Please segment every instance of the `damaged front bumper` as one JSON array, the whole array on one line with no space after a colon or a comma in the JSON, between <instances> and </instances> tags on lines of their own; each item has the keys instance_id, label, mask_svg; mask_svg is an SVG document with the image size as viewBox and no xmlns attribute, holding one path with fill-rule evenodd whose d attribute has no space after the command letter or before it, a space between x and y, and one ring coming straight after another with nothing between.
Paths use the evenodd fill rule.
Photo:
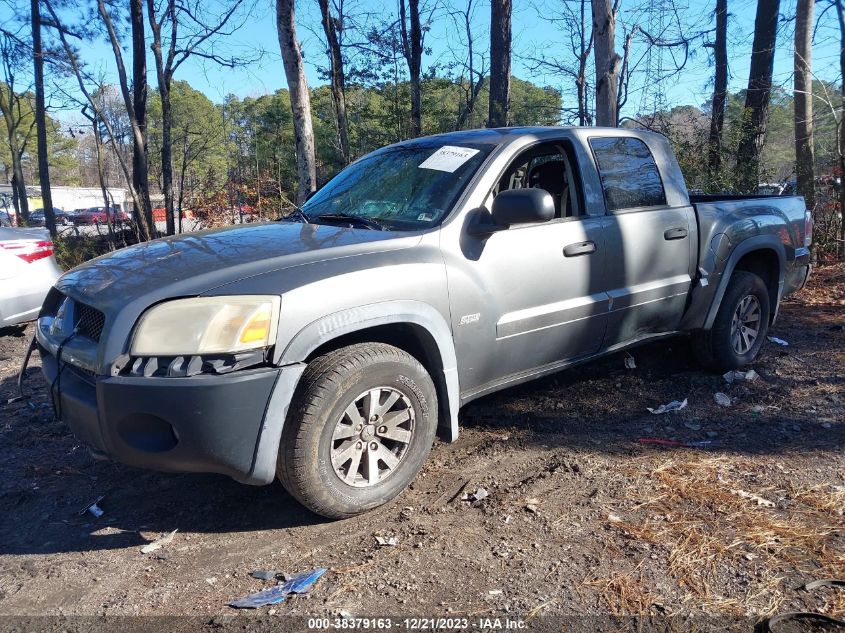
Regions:
<instances>
[{"instance_id":1,"label":"damaged front bumper","mask_svg":"<svg viewBox=\"0 0 845 633\"><path fill-rule=\"evenodd\" d=\"M105 376L92 369L98 343L82 337L60 339L50 333L50 317L39 319L36 335L44 373L57 412L81 441L88 445L97 456L107 456L129 465L163 471L222 473L244 483L260 485L273 482L282 428L289 404L304 364L245 369L221 375L207 374L173 377L118 375Z\"/></svg>"}]
</instances>

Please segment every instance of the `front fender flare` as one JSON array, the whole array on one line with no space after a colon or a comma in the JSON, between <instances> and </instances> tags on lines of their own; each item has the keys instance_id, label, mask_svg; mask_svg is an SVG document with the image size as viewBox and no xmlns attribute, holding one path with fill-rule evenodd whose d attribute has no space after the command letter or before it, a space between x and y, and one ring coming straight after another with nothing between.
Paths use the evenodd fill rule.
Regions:
<instances>
[{"instance_id":1,"label":"front fender flare","mask_svg":"<svg viewBox=\"0 0 845 633\"><path fill-rule=\"evenodd\" d=\"M312 322L296 333L280 351L274 361L279 365L302 363L320 346L338 337L373 327L394 324L412 324L426 332L439 357L438 376L433 374L432 378L439 388L438 392L446 394L446 398L440 398L441 423L445 428L448 439L453 442L458 436L458 412L460 405L460 391L455 348L451 329L446 319L437 309L426 303L412 300L395 300L375 303L339 311L322 317Z\"/></svg>"}]
</instances>

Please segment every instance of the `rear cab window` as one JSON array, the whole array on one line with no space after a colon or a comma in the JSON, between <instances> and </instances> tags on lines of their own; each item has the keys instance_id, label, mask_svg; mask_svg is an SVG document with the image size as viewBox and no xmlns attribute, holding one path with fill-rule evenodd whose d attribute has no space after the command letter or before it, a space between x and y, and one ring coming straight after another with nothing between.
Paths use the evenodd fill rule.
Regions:
<instances>
[{"instance_id":1,"label":"rear cab window","mask_svg":"<svg viewBox=\"0 0 845 633\"><path fill-rule=\"evenodd\" d=\"M661 206L666 206L666 196L659 170L647 145L641 139L630 137L593 137L588 140L597 164L608 212L617 212L625 210Z\"/></svg>"}]
</instances>

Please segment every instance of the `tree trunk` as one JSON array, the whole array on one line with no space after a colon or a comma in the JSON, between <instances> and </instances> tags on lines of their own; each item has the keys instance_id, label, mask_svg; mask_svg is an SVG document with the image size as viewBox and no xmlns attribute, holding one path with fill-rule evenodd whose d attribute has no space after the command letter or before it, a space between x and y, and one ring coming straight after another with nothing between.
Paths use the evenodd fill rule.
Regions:
<instances>
[{"instance_id":1,"label":"tree trunk","mask_svg":"<svg viewBox=\"0 0 845 633\"><path fill-rule=\"evenodd\" d=\"M610 0L593 0L592 5L594 52L596 71L596 94L595 113L596 125L601 126L616 127L618 123L617 112L617 100L619 68L621 60L615 50L615 22L616 16Z\"/></svg>"},{"instance_id":2,"label":"tree trunk","mask_svg":"<svg viewBox=\"0 0 845 633\"><path fill-rule=\"evenodd\" d=\"M727 42L727 0L717 0L715 13L716 21L716 28L715 39L713 47L715 67L714 86L712 101L710 129L708 147L708 165L712 179L717 177L721 167L722 135L724 122L728 77Z\"/></svg>"},{"instance_id":3,"label":"tree trunk","mask_svg":"<svg viewBox=\"0 0 845 633\"><path fill-rule=\"evenodd\" d=\"M12 150L12 160L13 174L11 183L13 191L13 202L16 202L15 206L17 219L17 226L28 226L29 222L29 211L27 195L20 155L14 150Z\"/></svg>"},{"instance_id":4,"label":"tree trunk","mask_svg":"<svg viewBox=\"0 0 845 633\"><path fill-rule=\"evenodd\" d=\"M591 119L589 112L587 98L587 66L593 43L592 31L587 37L586 4L586 0L580 0L580 20L578 68L576 80L579 126L591 125Z\"/></svg>"},{"instance_id":5,"label":"tree trunk","mask_svg":"<svg viewBox=\"0 0 845 633\"><path fill-rule=\"evenodd\" d=\"M330 64L330 80L333 100L337 122L338 138L343 164L347 164L351 161L345 97L345 84L343 58L335 20L330 13L329 0L319 0L323 27L327 41Z\"/></svg>"},{"instance_id":6,"label":"tree trunk","mask_svg":"<svg viewBox=\"0 0 845 633\"><path fill-rule=\"evenodd\" d=\"M130 14L132 38L133 78L131 102L127 90L124 93L133 133L133 186L141 204L135 204L136 221L140 224L143 239L149 239L155 236L156 231L153 219L148 179L149 175L146 116L147 94L147 77L145 35L142 0L130 0ZM116 39L113 38L112 46L116 46Z\"/></svg>"},{"instance_id":7,"label":"tree trunk","mask_svg":"<svg viewBox=\"0 0 845 633\"><path fill-rule=\"evenodd\" d=\"M503 127L508 125L510 98L512 6L512 0L491 0L490 84L489 97L488 128Z\"/></svg>"},{"instance_id":8,"label":"tree trunk","mask_svg":"<svg viewBox=\"0 0 845 633\"><path fill-rule=\"evenodd\" d=\"M759 159L765 137L768 107L771 93L774 56L776 42L779 0L758 0L748 84L737 153L737 162L738 184L741 190L749 192L756 191L759 177Z\"/></svg>"},{"instance_id":9,"label":"tree trunk","mask_svg":"<svg viewBox=\"0 0 845 633\"><path fill-rule=\"evenodd\" d=\"M164 82L159 81L159 92L161 97L162 115L162 140L161 155L162 185L165 202L166 220L166 229L167 235L175 235L175 222L173 182L172 141L172 110L170 92L170 83L169 78Z\"/></svg>"},{"instance_id":10,"label":"tree trunk","mask_svg":"<svg viewBox=\"0 0 845 633\"><path fill-rule=\"evenodd\" d=\"M812 86L812 64L811 60L814 0L797 0L796 11L794 69L794 104L797 184L798 191L805 199L807 209L812 210L815 204L814 181L813 115Z\"/></svg>"},{"instance_id":11,"label":"tree trunk","mask_svg":"<svg viewBox=\"0 0 845 633\"><path fill-rule=\"evenodd\" d=\"M92 123L96 152L96 157L98 178L105 206L107 210L111 210L111 203L108 192L104 171L102 148L102 139L99 126L99 122L95 114ZM113 227L108 211L106 215L107 223L109 244L112 251L115 247L115 243Z\"/></svg>"},{"instance_id":12,"label":"tree trunk","mask_svg":"<svg viewBox=\"0 0 845 633\"><path fill-rule=\"evenodd\" d=\"M24 97L15 93L13 84L10 80L8 84L0 83L0 114L2 114L6 129L8 146L12 165L12 179L11 179L13 203L16 215L16 223L19 227L28 225L29 219L29 210L22 164L23 149L18 141L18 131L21 120L20 114L21 110L19 100Z\"/></svg>"},{"instance_id":13,"label":"tree trunk","mask_svg":"<svg viewBox=\"0 0 845 633\"><path fill-rule=\"evenodd\" d=\"M304 71L300 47L296 38L294 4L294 0L276 0L278 37L290 96L296 142L297 162L299 186L297 194L297 203L302 205L309 193L316 189L315 152L309 91Z\"/></svg>"},{"instance_id":14,"label":"tree trunk","mask_svg":"<svg viewBox=\"0 0 845 633\"><path fill-rule=\"evenodd\" d=\"M839 136L838 150L839 158L839 175L840 181L839 190L840 212L840 229L838 253L841 259L845 259L845 81L841 83L841 92L842 110L840 115L838 132ZM842 0L836 0L836 5L840 34L840 73L845 72L845 7Z\"/></svg>"},{"instance_id":15,"label":"tree trunk","mask_svg":"<svg viewBox=\"0 0 845 633\"><path fill-rule=\"evenodd\" d=\"M162 48L161 23L156 18L156 4L154 0L147 0L148 18L153 38L151 48L154 55L159 93L162 111L162 138L160 154L162 175L162 191L164 195L165 205L166 235L175 235L172 151L172 108L170 91L172 75L172 60L175 53L175 42L177 31L177 24L174 4L173 0L168 1L165 12L171 19L171 46L168 52L168 63L165 64Z\"/></svg>"},{"instance_id":16,"label":"tree trunk","mask_svg":"<svg viewBox=\"0 0 845 633\"><path fill-rule=\"evenodd\" d=\"M422 34L419 9L419 0L408 0L407 13L406 9L405 0L399 0L400 18L400 29L403 52L409 69L411 108L411 137L417 137L421 135L422 128L421 121L421 69L422 47ZM410 32L407 25L408 17L410 21Z\"/></svg>"},{"instance_id":17,"label":"tree trunk","mask_svg":"<svg viewBox=\"0 0 845 633\"><path fill-rule=\"evenodd\" d=\"M46 122L46 113L44 89L43 54L41 34L40 0L31 0L31 18L35 92L35 116L37 140L37 151L39 166L39 179L46 226L53 238L57 237L56 224L51 195L48 156Z\"/></svg>"}]
</instances>

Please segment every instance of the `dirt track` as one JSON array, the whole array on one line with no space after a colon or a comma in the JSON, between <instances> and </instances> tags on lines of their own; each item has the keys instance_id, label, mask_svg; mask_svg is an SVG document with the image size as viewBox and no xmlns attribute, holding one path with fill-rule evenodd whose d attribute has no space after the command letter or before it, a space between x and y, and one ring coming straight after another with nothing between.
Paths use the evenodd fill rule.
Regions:
<instances>
[{"instance_id":1,"label":"dirt track","mask_svg":"<svg viewBox=\"0 0 845 633\"><path fill-rule=\"evenodd\" d=\"M845 614L845 591L798 591L806 581L844 574L845 560L845 266L817 271L810 288L785 304L773 334L790 342L789 348L768 344L755 367L760 379L731 385L696 368L682 339L634 349L637 369L625 370L622 354L475 402L462 411L463 434L456 444L438 444L420 478L396 502L364 516L341 522L325 522L299 507L279 486L248 488L218 476L158 474L93 460L61 423L54 422L39 372L33 367L29 384L38 389L32 403L0 404L0 444L4 451L0 477L0 614L173 614L212 617L233 614L226 602L269 585L248 575L255 568L293 573L321 565L330 569L308 596L277 605L274 614L538 616L570 614L615 614L764 616L776 611L806 609ZM32 330L0 336L0 403L15 395L14 376ZM704 449L639 444L644 437L712 443ZM178 527L173 543L156 552L142 555L140 545ZM688 397L688 409L657 417L645 408ZM79 516L79 510L102 494L103 517ZM490 494L480 502L460 500L481 486ZM375 535L397 536L396 547L378 547ZM717 390L733 398L727 409L713 402Z\"/></svg>"}]
</instances>

